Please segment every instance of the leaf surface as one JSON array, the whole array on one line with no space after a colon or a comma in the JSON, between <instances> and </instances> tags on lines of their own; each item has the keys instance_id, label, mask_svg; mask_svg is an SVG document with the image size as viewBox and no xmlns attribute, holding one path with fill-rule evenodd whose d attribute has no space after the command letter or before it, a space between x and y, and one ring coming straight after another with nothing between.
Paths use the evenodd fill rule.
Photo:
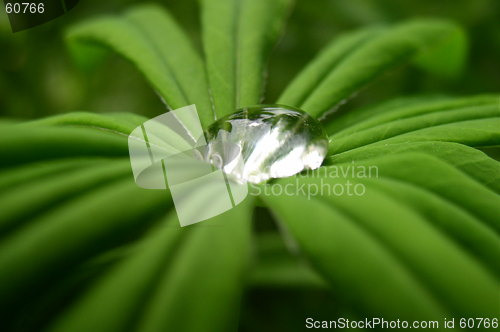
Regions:
<instances>
[{"instance_id":1,"label":"leaf surface","mask_svg":"<svg viewBox=\"0 0 500 332\"><path fill-rule=\"evenodd\" d=\"M370 107L352 110L351 112L346 113L339 118L332 119L326 126L330 136L337 138L343 138L352 134L394 121L437 112L452 111L467 108L500 105L500 96L488 95L482 96L476 96L459 98L443 97L434 97L418 96L393 99Z\"/></svg>"},{"instance_id":2,"label":"leaf surface","mask_svg":"<svg viewBox=\"0 0 500 332\"><path fill-rule=\"evenodd\" d=\"M220 117L232 113L238 108L259 103L263 91L265 64L271 48L282 30L291 0L221 0L217 1L205 0L200 0L202 15L202 32L208 76L216 113Z\"/></svg>"},{"instance_id":3,"label":"leaf surface","mask_svg":"<svg viewBox=\"0 0 500 332\"><path fill-rule=\"evenodd\" d=\"M133 63L144 75L171 110L191 104L196 104L199 111L201 122L206 126L214 120L209 95L207 82L202 61L186 35L167 11L160 7L152 5L146 5L132 9L121 15L106 16L89 20L74 26L68 31L67 37L70 43L75 42L84 42L102 45L111 49Z\"/></svg>"},{"instance_id":4,"label":"leaf surface","mask_svg":"<svg viewBox=\"0 0 500 332\"><path fill-rule=\"evenodd\" d=\"M165 206L165 192L139 189L130 179L125 179L88 193L39 215L33 222L15 232L2 241L0 248L0 271L2 269L0 291L2 295L0 305L3 309L12 301L18 301L22 298L21 294L28 294L47 283L54 282L57 276L64 275L65 271L74 267L83 261L105 250L132 239L155 220L154 215Z\"/></svg>"},{"instance_id":5,"label":"leaf surface","mask_svg":"<svg viewBox=\"0 0 500 332\"><path fill-rule=\"evenodd\" d=\"M400 143L364 146L338 154L331 155L328 159L327 164L342 164L376 158L386 155L403 153L408 152L417 152L431 155L440 159L450 164L488 187L500 195L500 163L479 150L460 144L449 142L423 141L425 142L414 142L410 144Z\"/></svg>"},{"instance_id":6,"label":"leaf surface","mask_svg":"<svg viewBox=\"0 0 500 332\"><path fill-rule=\"evenodd\" d=\"M413 281L421 286L419 294L429 294L429 298L437 301L444 311L452 314L471 315L487 312L493 314L496 310L496 280L490 272L498 273L492 263L498 261L497 235L477 220L449 204L437 203L435 196L412 190L396 190L402 186L395 186L384 193L379 186L369 185L377 182L376 178L367 183L365 195L334 195L325 188L348 184L347 180L324 177L298 177L279 181L283 187L288 184L296 188L306 187L316 192L311 195L271 195L264 198L283 224L289 229L301 247L325 278L332 282L333 292L354 294L358 291L353 274L370 275L374 289L384 293L385 297L374 297L371 301L368 293L363 296L364 314L382 314L383 307L395 305L397 300L393 293L401 294L400 284L394 285L396 272L400 270L399 278L408 273ZM385 258L390 257L388 263L393 274L390 285L382 284L378 277L381 273L372 264L381 265ZM394 312L403 313L407 310L415 310L411 317L426 316L425 309L419 307L423 303L399 303L400 307ZM362 234L366 234L368 238L361 241L339 225L342 220ZM372 256L369 260L359 256L370 243L380 245L383 251L369 249ZM430 218L428 208L438 211L442 207L441 213L446 215ZM411 197L420 208L415 209L404 200ZM342 276L343 289L336 287L335 280ZM350 241L357 243L360 247L348 248ZM343 261L349 258L354 259L351 264L345 266ZM291 205L300 206L299 210L286 208ZM468 246L469 241L476 242L472 250ZM488 212L498 218L498 210ZM356 185L360 181L354 178L350 185ZM441 189L437 194L446 196ZM401 204L401 192L405 204ZM407 295L407 302L412 298ZM491 202L499 200L490 198ZM458 220L450 219L458 216ZM476 257L470 255L471 250Z\"/></svg>"},{"instance_id":7,"label":"leaf surface","mask_svg":"<svg viewBox=\"0 0 500 332\"><path fill-rule=\"evenodd\" d=\"M471 137L471 134L467 132L460 132L460 127L464 122L485 119L489 120L481 122L485 129L491 131L491 128L500 117L500 108L495 104L491 105L477 106L451 110L434 112L390 121L364 130L360 130L336 139L335 135L330 138L330 153L340 153L348 150L378 142L385 141L404 140L408 137L420 138L420 140L437 140L460 142L467 142L467 137ZM448 128L454 128L458 127L454 136ZM419 130L424 130L426 134L419 134ZM430 130L434 134L429 134ZM479 141L483 139L478 137Z\"/></svg>"},{"instance_id":8,"label":"leaf surface","mask_svg":"<svg viewBox=\"0 0 500 332\"><path fill-rule=\"evenodd\" d=\"M443 314L443 309L420 283L404 268L400 266L394 256L380 243L359 227L347 216L332 208L331 204L316 199L308 200L300 196L271 196L264 197L270 208L277 217L289 230L296 240L303 251L309 258L315 267L331 285L337 296L359 308L363 314L376 314L389 318L397 313L401 319L421 317L431 317ZM371 283L366 283L366 275L370 276ZM301 208L295 209L289 209L291 205ZM314 219L314 224L307 222Z\"/></svg>"},{"instance_id":9,"label":"leaf surface","mask_svg":"<svg viewBox=\"0 0 500 332\"><path fill-rule=\"evenodd\" d=\"M460 30L456 25L445 21L435 20L415 20L375 31L364 32L356 32L352 35L335 40L322 51L295 79L279 98L278 103L298 107L317 117L324 115L327 111L334 109L366 85L389 70L407 62L424 52L431 52L441 44L446 42ZM306 91L306 97L297 95L296 91ZM458 53L465 50L457 48Z\"/></svg>"}]
</instances>

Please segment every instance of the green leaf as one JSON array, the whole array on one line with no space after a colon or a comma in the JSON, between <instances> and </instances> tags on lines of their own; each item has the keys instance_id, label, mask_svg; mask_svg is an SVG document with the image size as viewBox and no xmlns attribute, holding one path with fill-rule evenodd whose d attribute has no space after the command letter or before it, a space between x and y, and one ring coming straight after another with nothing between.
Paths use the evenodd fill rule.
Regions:
<instances>
[{"instance_id":1,"label":"green leaf","mask_svg":"<svg viewBox=\"0 0 500 332\"><path fill-rule=\"evenodd\" d=\"M498 236L492 230L485 226L474 216L464 211L461 207L450 202L429 191L410 184L395 180L383 179L368 180L368 185L373 186L390 195L397 200L410 207L448 236L462 246L464 250L470 252L478 260L482 263L484 267L494 273L495 275L500 276L500 267L497 263L500 259L500 248L498 245Z\"/></svg>"},{"instance_id":2,"label":"green leaf","mask_svg":"<svg viewBox=\"0 0 500 332\"><path fill-rule=\"evenodd\" d=\"M221 0L217 1L201 0L202 22L202 32L208 76L216 113L218 117L234 112L236 108L253 105L259 102L263 91L265 63L271 48L282 29L291 0Z\"/></svg>"},{"instance_id":3,"label":"green leaf","mask_svg":"<svg viewBox=\"0 0 500 332\"><path fill-rule=\"evenodd\" d=\"M460 171L439 159L426 154L416 153L401 153L394 155L388 155L383 157L361 161L356 165L365 166L373 166L377 167L378 173L381 177L396 179L422 187L459 206L480 220L488 227L496 232L500 232L500 197L496 194Z\"/></svg>"},{"instance_id":4,"label":"green leaf","mask_svg":"<svg viewBox=\"0 0 500 332\"><path fill-rule=\"evenodd\" d=\"M151 299L138 326L138 330L145 331L183 330L188 331L231 331L237 329L237 320L244 282L248 272L251 244L250 227L252 200L248 199L235 208L210 220L208 224L195 225L193 229L185 229L189 233L189 237L180 249L170 269L166 271L158 285L158 291ZM192 296L201 300L194 302ZM167 313L163 308L171 308Z\"/></svg>"},{"instance_id":5,"label":"green leaf","mask_svg":"<svg viewBox=\"0 0 500 332\"><path fill-rule=\"evenodd\" d=\"M130 326L134 326L140 331L178 330L189 331L216 331L231 330L234 326L234 317L229 312L237 313L237 308L245 269L248 263L250 204L246 203L210 221L211 225L198 225L181 229L172 223L178 224L176 216L171 216L166 225L163 224L144 240L138 250L112 270L100 280L58 320L51 331L86 331L103 328L107 331L121 331ZM109 315L106 308L113 307L114 315ZM193 301L194 297L203 301Z\"/></svg>"},{"instance_id":6,"label":"green leaf","mask_svg":"<svg viewBox=\"0 0 500 332\"><path fill-rule=\"evenodd\" d=\"M72 27L68 32L67 37L70 42L90 42L105 46L110 48L130 61L141 71L170 108L174 109L191 104L196 104L200 115L200 119L205 126L213 122L213 116L203 64L187 37L167 11L160 7L151 5L134 8L122 15L100 17L83 22Z\"/></svg>"},{"instance_id":7,"label":"green leaf","mask_svg":"<svg viewBox=\"0 0 500 332\"><path fill-rule=\"evenodd\" d=\"M498 117L500 120L500 109L496 103L488 105L472 106L462 108L437 111L400 118L377 125L371 126L366 129L355 129L349 134L344 135L339 138L335 135L330 137L330 153L339 153L374 143L385 142L393 140L403 140L408 141L407 137L425 137L425 140L441 140L445 141L466 142L468 137L473 137L468 133L461 134L458 127L456 133L458 135L453 136L454 129L449 130L444 128L454 128L467 120L488 119L488 121L482 121L483 125L489 128L493 125L496 120L491 120L488 118ZM425 130L426 134L422 135L418 134L419 130ZM427 134L431 130L436 134ZM458 138L458 136L463 136L463 138ZM482 144L478 142L472 144Z\"/></svg>"},{"instance_id":8,"label":"green leaf","mask_svg":"<svg viewBox=\"0 0 500 332\"><path fill-rule=\"evenodd\" d=\"M258 235L255 240L257 248L257 256L255 265L252 268L249 280L251 287L263 287L267 289L278 288L302 288L313 289L317 288L322 289L328 288L328 284L312 269L304 258L292 253L285 245L284 240L279 232L266 232Z\"/></svg>"},{"instance_id":9,"label":"green leaf","mask_svg":"<svg viewBox=\"0 0 500 332\"><path fill-rule=\"evenodd\" d=\"M499 96L477 96L455 99L442 99L426 101L419 98L413 101L397 100L367 109L362 109L354 112L354 116L347 116L331 123L338 127L337 122L346 125L344 129L330 135L332 154L327 163L343 163L368 159L389 154L395 154L405 152L419 152L433 155L442 159L458 168L498 193L500 192L499 177L500 164L479 151L454 142L465 143L474 146L479 146L483 144L495 145L497 135L489 120L479 121L488 131L477 130L474 137L475 132L459 130L465 118L480 119L481 117L500 116ZM420 134L421 130L428 133L429 131L433 134ZM441 126L447 122L452 122L448 125ZM498 120L492 119L493 123ZM435 139L441 141L431 141Z\"/></svg>"},{"instance_id":10,"label":"green leaf","mask_svg":"<svg viewBox=\"0 0 500 332\"><path fill-rule=\"evenodd\" d=\"M61 204L77 195L83 194L91 189L95 189L108 183L127 176L132 176L130 166L128 160L122 160L118 161L109 161L100 165L94 165L94 167L73 170L72 172L60 173L54 176L47 177L40 180L34 180L0 194L0 204L9 208L0 211L0 234L2 235L13 228L19 228L32 217L36 217L37 214L43 213L44 209L55 204ZM30 205L25 203L30 201Z\"/></svg>"},{"instance_id":11,"label":"green leaf","mask_svg":"<svg viewBox=\"0 0 500 332\"><path fill-rule=\"evenodd\" d=\"M493 315L496 310L497 296L495 292L497 285L496 279L462 249L427 222L419 215L401 205L398 201L377 191L373 188L366 188L366 194L360 197L350 197L346 195L338 197L331 195L324 197L381 241L426 287L438 298L440 303L453 312L464 316L484 314ZM358 208L363 205L363 209Z\"/></svg>"},{"instance_id":12,"label":"green leaf","mask_svg":"<svg viewBox=\"0 0 500 332\"><path fill-rule=\"evenodd\" d=\"M190 40L178 26L170 14L161 7L153 5L147 5L130 10L126 14L126 18L134 22L154 46L160 56L167 64L177 85L181 90L186 100L190 104L196 104L202 125L207 126L213 122L214 118L213 108L210 99L208 86L208 82L202 60L198 53L193 47Z\"/></svg>"},{"instance_id":13,"label":"green leaf","mask_svg":"<svg viewBox=\"0 0 500 332\"><path fill-rule=\"evenodd\" d=\"M279 103L291 105L301 108L317 117L338 106L344 101L376 78L389 70L410 60L424 52L430 52L444 43L449 43L448 38L456 36L458 27L445 21L435 20L418 20L408 23L403 23L394 27L367 32L360 32L333 42L300 74L278 100ZM306 91L306 97L303 101L304 96L297 99L295 91ZM457 51L464 50L457 47Z\"/></svg>"},{"instance_id":14,"label":"green leaf","mask_svg":"<svg viewBox=\"0 0 500 332\"><path fill-rule=\"evenodd\" d=\"M436 307L430 313L424 313L430 304L421 307L422 302L410 304L410 296L403 304L393 293L400 294L401 280L396 284L393 276L390 284L381 283L382 275L379 265L389 256L387 271L390 267L394 275L399 269L399 278L408 273L416 284L412 288L421 287L419 295L430 294L448 314L466 316L488 313L494 316L497 306L496 279L476 260L467 252L469 248L456 246L456 242L435 228L425 216L404 205L395 196L385 194L373 186L367 186L364 195L340 195L328 194L324 187L342 184L347 185L347 180L322 177L301 177L293 179L278 181L282 186L291 185L297 188L314 184L316 189L323 188L321 192L317 191L315 197L282 195L265 197L284 225L288 227L303 249L317 265L325 277L334 282L341 277L343 289L333 286L333 292L346 293L355 300L359 285L355 283L354 275L370 275L370 285L376 285L375 290L387 295L371 299L369 294L363 294L365 314L386 314L381 307L400 305L394 312L412 317L431 317L440 310ZM460 240L488 241L479 254L484 255L486 250L495 248L496 236L476 222L459 211L446 215L446 219L461 214L461 227L451 225L451 218L445 228L461 236ZM359 233L368 235L367 239L355 238L353 230L346 232L346 226L342 222L359 229ZM489 263L498 261L500 251L496 249L484 259ZM369 249L372 257L366 258L370 241L381 246L384 250ZM363 247L348 248L351 241ZM465 233L471 230L481 231L474 235ZM297 209L285 208L292 205L301 207ZM356 179L352 180L351 186L359 183ZM349 259L351 263L348 265L342 262ZM314 223L304 221L314 219ZM422 193L420 198L428 196ZM482 245L476 244L476 250Z\"/></svg>"},{"instance_id":15,"label":"green leaf","mask_svg":"<svg viewBox=\"0 0 500 332\"><path fill-rule=\"evenodd\" d=\"M328 122L324 124L325 128L330 135L342 135L352 130L355 131L353 128L359 125L365 128L364 123L366 120L369 124L372 117L376 117L385 113L389 113L396 112L401 109L414 108L421 108L423 104L433 108L434 104L440 110L440 104L448 105L451 100L452 102L455 98L447 96L425 95L416 95L412 96L397 97L386 101L379 102L374 105L370 105L338 114ZM368 123L365 127L370 127ZM394 117L392 119L396 119L399 117ZM461 103L457 105L460 107ZM480 99L481 95L477 98Z\"/></svg>"},{"instance_id":16,"label":"green leaf","mask_svg":"<svg viewBox=\"0 0 500 332\"><path fill-rule=\"evenodd\" d=\"M165 208L168 196L165 192L139 189L130 178L103 187L56 207L40 215L29 224L2 240L0 247L0 270L4 272L0 276L0 307L7 308L13 303L20 301L23 297L48 283L55 282L69 270L91 257L105 250L132 239L153 222L155 213Z\"/></svg>"},{"instance_id":17,"label":"green leaf","mask_svg":"<svg viewBox=\"0 0 500 332\"><path fill-rule=\"evenodd\" d=\"M374 144L388 144L406 142L429 141L436 141L455 142L474 147L479 147L496 146L500 145L500 117L492 117L481 119L464 121L425 128L383 140Z\"/></svg>"},{"instance_id":18,"label":"green leaf","mask_svg":"<svg viewBox=\"0 0 500 332\"><path fill-rule=\"evenodd\" d=\"M79 170L80 167L87 167L100 164L101 163L110 160L105 158L87 158L83 159L77 158L72 158L68 159L60 159L49 161L44 161L37 163L29 163L12 169L2 170L0 172L0 191L2 191L10 189L28 182L32 180L36 180L57 174L66 172L72 170Z\"/></svg>"},{"instance_id":19,"label":"green leaf","mask_svg":"<svg viewBox=\"0 0 500 332\"><path fill-rule=\"evenodd\" d=\"M476 96L460 98L440 97L434 97L434 98L422 96L401 98L384 102L378 105L351 111L338 118L333 119L327 126L327 131L331 137L336 139L346 137L356 133L362 130L370 129L380 125L403 119L436 112L448 111L452 111L466 108L499 105L500 101L500 96Z\"/></svg>"},{"instance_id":20,"label":"green leaf","mask_svg":"<svg viewBox=\"0 0 500 332\"><path fill-rule=\"evenodd\" d=\"M94 128L80 128L52 127L25 125L20 124L11 126L4 128L0 134L0 159L2 160L0 168L10 167L23 164L29 162L48 160L59 158L96 157L121 157L128 156L128 150L126 136L102 130L97 130Z\"/></svg>"},{"instance_id":21,"label":"green leaf","mask_svg":"<svg viewBox=\"0 0 500 332\"><path fill-rule=\"evenodd\" d=\"M108 130L119 134L128 135L138 126L139 126L149 119L139 115L127 113L118 113L98 114L87 112L72 112L27 122L26 125L45 126L75 126L88 127L98 129Z\"/></svg>"},{"instance_id":22,"label":"green leaf","mask_svg":"<svg viewBox=\"0 0 500 332\"><path fill-rule=\"evenodd\" d=\"M264 197L269 207L281 222L290 232L316 268L330 284L334 293L344 302L349 302L365 315L378 315L387 319L391 317L406 319L441 317L445 314L443 309L421 284L411 273L399 264L394 256L378 241L349 218L333 208L331 204L316 199L308 200L300 196L271 196ZM368 275L371 282L365 282ZM290 205L297 208L290 210Z\"/></svg>"},{"instance_id":23,"label":"green leaf","mask_svg":"<svg viewBox=\"0 0 500 332\"><path fill-rule=\"evenodd\" d=\"M108 331L123 331L126 327L134 324L138 316L143 310L144 303L154 294L156 283L166 269L173 258L178 247L186 234L179 231L174 223L178 222L174 214L167 219L163 221L141 240L131 254L97 281L84 295L81 299L61 316L50 330L57 331L87 331L95 329L102 329ZM114 314L110 315L106 309L112 307Z\"/></svg>"},{"instance_id":24,"label":"green leaf","mask_svg":"<svg viewBox=\"0 0 500 332\"><path fill-rule=\"evenodd\" d=\"M376 29L364 29L355 32L343 34L338 37L321 51L299 74L286 88L277 102L281 104L300 106L304 104L308 98L327 76L331 70L339 66L354 52L372 38L381 34L381 28Z\"/></svg>"},{"instance_id":25,"label":"green leaf","mask_svg":"<svg viewBox=\"0 0 500 332\"><path fill-rule=\"evenodd\" d=\"M478 150L464 145L448 142L437 142L431 141L427 142L398 143L379 145L370 145L365 147L361 147L338 154L331 155L326 162L328 164L338 164L354 162L380 157L391 154L398 154L408 152L417 152L431 155L447 162L488 187L500 195L500 163Z\"/></svg>"}]
</instances>

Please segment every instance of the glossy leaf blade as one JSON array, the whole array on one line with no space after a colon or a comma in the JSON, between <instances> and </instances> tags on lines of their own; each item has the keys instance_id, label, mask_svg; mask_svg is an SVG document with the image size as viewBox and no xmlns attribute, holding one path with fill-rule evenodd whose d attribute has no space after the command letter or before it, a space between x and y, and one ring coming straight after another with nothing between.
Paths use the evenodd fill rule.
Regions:
<instances>
[{"instance_id":1,"label":"glossy leaf blade","mask_svg":"<svg viewBox=\"0 0 500 332\"><path fill-rule=\"evenodd\" d=\"M474 147L479 147L496 146L500 145L500 117L492 117L481 119L464 121L425 128L394 137L383 141L377 142L376 144L424 141L436 141L455 142Z\"/></svg>"},{"instance_id":2,"label":"glossy leaf blade","mask_svg":"<svg viewBox=\"0 0 500 332\"><path fill-rule=\"evenodd\" d=\"M403 98L399 98L381 103L377 105L365 108L354 110L344 114L339 118L334 119L326 125L327 130L331 137L337 139L346 137L363 130L370 129L394 121L437 112L452 111L467 108L500 105L500 97L493 95L483 95L458 98L444 97L432 97L420 96Z\"/></svg>"},{"instance_id":3,"label":"glossy leaf blade","mask_svg":"<svg viewBox=\"0 0 500 332\"><path fill-rule=\"evenodd\" d=\"M70 126L87 127L97 129L108 130L117 134L128 135L138 126L139 126L148 119L139 115L128 113L117 113L99 114L87 112L73 112L27 122L26 125L45 126Z\"/></svg>"},{"instance_id":4,"label":"glossy leaf blade","mask_svg":"<svg viewBox=\"0 0 500 332\"><path fill-rule=\"evenodd\" d=\"M431 191L451 202L461 207L480 220L488 227L498 233L500 233L500 197L495 193L447 163L439 159L426 154L416 153L401 153L394 155L390 155L378 158L363 160L357 164L363 166L372 165L377 167L380 176L399 180L416 185Z\"/></svg>"},{"instance_id":5,"label":"glossy leaf blade","mask_svg":"<svg viewBox=\"0 0 500 332\"><path fill-rule=\"evenodd\" d=\"M438 158L452 165L497 193L500 194L500 163L478 150L464 145L450 142L442 142L430 141L428 142L412 142L411 144L401 143L378 145L372 145L361 147L338 154L333 155L325 162L332 165L345 164L370 159L377 158L388 155L410 152L416 152L430 155Z\"/></svg>"},{"instance_id":6,"label":"glossy leaf blade","mask_svg":"<svg viewBox=\"0 0 500 332\"><path fill-rule=\"evenodd\" d=\"M462 247L465 251L469 252L479 261L483 264L484 268L490 271L496 276L500 276L500 267L497 263L500 258L500 248L498 245L498 235L490 229L486 227L474 216L468 213L459 206L448 201L429 191L417 186L400 181L385 179L380 179L376 180L368 180L368 185L381 190L397 200L407 205L417 212L431 224L448 236Z\"/></svg>"},{"instance_id":7,"label":"glossy leaf blade","mask_svg":"<svg viewBox=\"0 0 500 332\"><path fill-rule=\"evenodd\" d=\"M206 126L212 121L211 110L207 84L202 62L187 37L170 15L164 9L154 6L142 6L131 10L122 15L102 17L85 21L74 26L68 31L67 37L70 42L83 42L100 44L112 49L130 61L141 71L170 108L174 109L194 103L199 107L202 121Z\"/></svg>"},{"instance_id":8,"label":"glossy leaf blade","mask_svg":"<svg viewBox=\"0 0 500 332\"><path fill-rule=\"evenodd\" d=\"M122 160L118 161L114 161L81 170L60 174L40 180L32 181L16 188L0 193L0 205L7 207L0 212L0 234L10 231L14 228L19 228L32 217L36 218L37 214L41 214L48 208L56 204L64 204L64 201L85 193L90 190L93 190L124 177L132 175L129 164L127 160Z\"/></svg>"},{"instance_id":9,"label":"glossy leaf blade","mask_svg":"<svg viewBox=\"0 0 500 332\"><path fill-rule=\"evenodd\" d=\"M250 226L252 201L248 200L229 211L212 219L206 224L200 224L186 230L188 237L180 249L170 267L163 275L157 286L158 292L154 294L144 311L143 316L138 325L138 330L145 331L183 330L188 331L231 331L237 329L237 320L244 284L249 266L251 243ZM201 301L193 301L194 297ZM163 308L171 308L167 312Z\"/></svg>"},{"instance_id":10,"label":"glossy leaf blade","mask_svg":"<svg viewBox=\"0 0 500 332\"><path fill-rule=\"evenodd\" d=\"M143 311L142 307L154 293L158 280L171 261L175 254L176 250L185 234L178 229L177 220L173 214L165 220L141 241L137 244L135 250L121 262L101 278L91 285L90 289L69 308L63 312L49 330L54 331L87 331L97 329L104 329L108 331L122 331L131 325L135 325L139 315ZM109 315L108 308L113 308L113 315Z\"/></svg>"},{"instance_id":11,"label":"glossy leaf blade","mask_svg":"<svg viewBox=\"0 0 500 332\"><path fill-rule=\"evenodd\" d=\"M271 47L275 42L282 28L291 0L201 0L202 22L202 31L207 70L217 118L234 112L237 108L257 104L260 100L263 88L265 63Z\"/></svg>"},{"instance_id":12,"label":"glossy leaf blade","mask_svg":"<svg viewBox=\"0 0 500 332\"><path fill-rule=\"evenodd\" d=\"M336 53L328 49L342 49L342 40L338 45L335 41L327 47L327 51L314 60L326 65L321 66L322 71L327 73L319 82L312 73L318 70L315 65L311 65L299 74L292 85L293 89L302 89L306 91L311 91L300 105L292 105L303 109L317 117L336 107L356 92L387 71L410 60L423 52L432 52L433 48L437 47L451 36L457 33L458 27L445 21L433 20L417 20L412 22L404 23L386 29L372 38L368 38L361 43L339 62L333 61L333 67L323 59L323 54ZM294 93L285 91L279 102L284 103L294 102L293 97L289 102L288 98Z\"/></svg>"},{"instance_id":13,"label":"glossy leaf blade","mask_svg":"<svg viewBox=\"0 0 500 332\"><path fill-rule=\"evenodd\" d=\"M475 106L450 110L427 113L406 118L402 118L391 121L362 130L357 131L340 138L334 136L330 137L330 153L338 153L382 141L399 140L398 136L401 137L413 136L420 130L433 130L437 133L439 127L460 126L460 123L470 120L486 119L494 117L500 117L500 108L495 104L490 105ZM436 138L439 136L425 135L420 135L417 137L424 137L428 140L433 140L432 137ZM433 139L449 141L443 130L443 139ZM460 143L461 139L456 139L452 140ZM468 133L463 133L464 138Z\"/></svg>"},{"instance_id":14,"label":"glossy leaf blade","mask_svg":"<svg viewBox=\"0 0 500 332\"><path fill-rule=\"evenodd\" d=\"M124 157L128 156L128 150L126 137L107 131L85 128L50 127L40 126L41 127L18 125L14 125L4 129L0 134L0 168L10 167L26 163L39 161L73 157L73 158L90 157Z\"/></svg>"},{"instance_id":15,"label":"glossy leaf blade","mask_svg":"<svg viewBox=\"0 0 500 332\"><path fill-rule=\"evenodd\" d=\"M408 272L431 293L432 297L453 314L472 315L487 312L491 314L496 311L496 282L494 277L467 253L467 247L461 248L426 221L426 218L418 214L412 209L398 203L396 199L381 192L372 186L367 186L365 195L333 195L322 192L313 197L307 196L297 197L288 195L272 196L264 198L272 202L271 209L277 211L283 223L288 226L307 254L312 255L311 259L322 267L329 265L328 259L333 258L332 253L326 253L339 244L340 239L332 233L341 229L338 225L340 217L333 215L327 218L328 213L317 206L313 211L312 206L314 201L325 202L332 210L349 219L351 223L368 234L387 251L396 260L392 263ZM294 186L314 184L323 188L328 184L346 184L346 179L335 179L311 177L279 181L283 185L290 184ZM356 262L353 250L345 250L343 254L355 260L349 268L361 274L363 269L367 268L365 260ZM371 311L378 306L386 306L387 297L373 299ZM284 207L286 203L296 205L300 204L303 208L288 212ZM495 237L485 228L482 233L493 246ZM315 215L314 223L304 222L310 219L305 214L317 213L319 209L321 215ZM319 269L325 275L348 273ZM400 313L416 306L399 308L396 312ZM456 232L467 232L467 228L456 228ZM385 287L378 283L372 283L376 288ZM471 220L468 224L474 227L476 221ZM498 249L490 257L498 257ZM328 223L337 227L330 230ZM333 261L338 264L340 260L338 257ZM374 271L369 273L373 281ZM425 294L425 290L420 290L419 294ZM325 241L327 236L331 238L329 242ZM316 248L313 254L311 248ZM353 183L359 182L354 178Z\"/></svg>"},{"instance_id":16,"label":"glossy leaf blade","mask_svg":"<svg viewBox=\"0 0 500 332\"><path fill-rule=\"evenodd\" d=\"M0 276L1 307L7 306L12 301L16 302L21 298L19 294L26 294L47 283L54 282L54 278L87 259L128 239L132 238L152 222L151 216L162 207L169 206L168 197L166 192L141 190L129 179L105 187L62 205L38 217L34 222L3 240L0 246L0 268L3 272Z\"/></svg>"},{"instance_id":17,"label":"glossy leaf blade","mask_svg":"<svg viewBox=\"0 0 500 332\"><path fill-rule=\"evenodd\" d=\"M410 273L399 265L391 253L366 232L361 229L348 217L333 209L328 203L314 199L308 200L299 196L270 196L264 197L269 207L281 222L287 227L298 243L300 247L309 258L315 267L331 285L334 292L345 301L350 301L354 305L360 308L361 313L367 315L378 315L388 318L397 314L402 319L411 319L443 315L443 309L435 300ZM371 283L366 283L366 275L370 275ZM297 209L290 209L289 206L301 207ZM314 219L314 223L306 222Z\"/></svg>"}]
</instances>

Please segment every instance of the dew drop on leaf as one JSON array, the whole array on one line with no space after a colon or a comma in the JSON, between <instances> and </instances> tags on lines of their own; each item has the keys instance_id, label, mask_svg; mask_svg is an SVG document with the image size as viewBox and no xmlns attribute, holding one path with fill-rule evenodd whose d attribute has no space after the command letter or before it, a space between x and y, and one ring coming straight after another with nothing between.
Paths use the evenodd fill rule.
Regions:
<instances>
[{"instance_id":1,"label":"dew drop on leaf","mask_svg":"<svg viewBox=\"0 0 500 332\"><path fill-rule=\"evenodd\" d=\"M306 169L315 169L320 167L327 153L328 141L326 133L319 122L303 111L286 106L276 105L259 105L240 109L234 113L219 119L207 129L206 136L208 144L205 151L206 160L222 170L238 182L245 182L258 183L273 178L289 177Z\"/></svg>"}]
</instances>

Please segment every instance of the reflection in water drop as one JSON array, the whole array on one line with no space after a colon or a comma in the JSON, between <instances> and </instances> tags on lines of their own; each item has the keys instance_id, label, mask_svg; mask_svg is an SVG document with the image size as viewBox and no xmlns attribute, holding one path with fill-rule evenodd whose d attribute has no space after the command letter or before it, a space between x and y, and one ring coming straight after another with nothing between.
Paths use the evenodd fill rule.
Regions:
<instances>
[{"instance_id":1,"label":"reflection in water drop","mask_svg":"<svg viewBox=\"0 0 500 332\"><path fill-rule=\"evenodd\" d=\"M208 140L208 144L205 154L205 159L228 174L235 180L241 183L246 182L258 183L273 178L287 177L298 173L305 169L316 169L320 166L327 153L328 140L325 132L319 122L301 110L278 105L260 105L241 109L234 113L218 120L208 128L206 135Z\"/></svg>"}]
</instances>

